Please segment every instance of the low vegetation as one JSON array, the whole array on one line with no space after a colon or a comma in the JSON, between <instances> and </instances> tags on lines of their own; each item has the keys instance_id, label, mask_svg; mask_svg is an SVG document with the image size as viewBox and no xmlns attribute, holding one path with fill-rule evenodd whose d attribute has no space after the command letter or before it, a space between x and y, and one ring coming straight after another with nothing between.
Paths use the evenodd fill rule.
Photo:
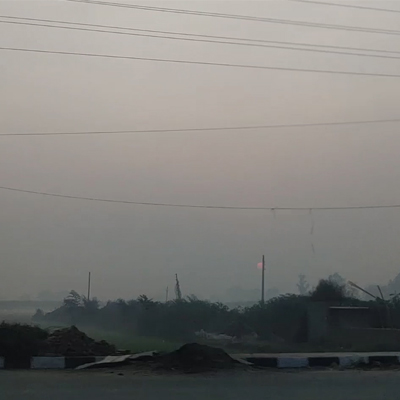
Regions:
<instances>
[{"instance_id":1,"label":"low vegetation","mask_svg":"<svg viewBox=\"0 0 400 400\"><path fill-rule=\"evenodd\" d=\"M261 340L292 343L306 342L306 312L309 303L313 301L323 301L338 305L358 305L366 303L351 296L344 286L329 279L320 281L316 288L307 294L299 295L291 294L279 296L268 301L264 304L259 303L250 307L229 309L225 304L200 300L194 296L179 299L162 303L151 299L144 295L140 296L136 299L127 301L121 299L101 306L96 299L89 300L73 291L68 296L61 307L50 313L45 314L39 311L35 314L34 321L41 324L50 325L76 325L82 328L103 332L116 332L133 337L160 338L165 341L174 343L193 340L195 331L214 332L237 336L248 332L255 332Z\"/></svg>"},{"instance_id":2,"label":"low vegetation","mask_svg":"<svg viewBox=\"0 0 400 400\"><path fill-rule=\"evenodd\" d=\"M42 327L3 322L0 326L0 355L6 356L11 354L15 357L28 355L32 356L40 352L40 345L56 328L76 326L90 337L98 341L105 340L118 348L137 352L152 350L171 351L186 342L201 341L195 332L205 332L221 334L230 337L234 336L237 340L218 344L233 352L274 352L355 350L384 350L376 347L376 343L372 343L370 348L359 348L353 343L347 348L338 348L328 343L310 346L307 342L307 310L312 302L321 302L337 306L368 306L376 317L376 328L388 327L400 329L400 299L398 295L391 296L388 300L371 297L368 301L356 297L353 289L335 276L320 280L317 286L310 291L303 275L299 282L299 290L302 294L289 294L276 297L264 303L258 303L248 307L229 308L221 303L200 300L194 296L182 297L166 302L159 302L142 295L135 299L127 301L121 299L101 305L97 299L88 299L72 290L61 306L48 314L38 309L32 322ZM203 342L209 339L206 334Z\"/></svg>"},{"instance_id":3,"label":"low vegetation","mask_svg":"<svg viewBox=\"0 0 400 400\"><path fill-rule=\"evenodd\" d=\"M48 332L38 327L25 324L1 322L0 327L0 356L7 357L12 356L15 358L22 358L28 356L36 356L40 351L42 342L48 338Z\"/></svg>"}]
</instances>

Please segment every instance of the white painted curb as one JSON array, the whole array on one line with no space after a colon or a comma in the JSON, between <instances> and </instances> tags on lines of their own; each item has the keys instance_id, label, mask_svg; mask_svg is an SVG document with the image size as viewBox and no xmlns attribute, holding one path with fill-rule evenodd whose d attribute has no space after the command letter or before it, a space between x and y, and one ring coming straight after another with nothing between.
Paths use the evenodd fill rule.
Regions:
<instances>
[{"instance_id":1,"label":"white painted curb","mask_svg":"<svg viewBox=\"0 0 400 400\"><path fill-rule=\"evenodd\" d=\"M302 357L266 357L266 367L273 365L277 368L282 369L294 369L323 366L324 367L329 367L329 363L339 363L339 366L346 368L359 364L372 365L373 362L390 363L400 363L400 355L396 354L382 355L377 354L371 355L350 355L335 357L336 356ZM105 358L102 356L93 357L88 355L86 361L84 357L32 357L30 360L30 369L42 370L45 369L59 370L76 368L79 364L75 365L77 360L81 365L89 363L98 362ZM5 358L0 356L0 369L5 369ZM252 363L258 358L247 357L241 358ZM255 365L264 365L261 363L255 362ZM263 360L263 356L258 359Z\"/></svg>"}]
</instances>

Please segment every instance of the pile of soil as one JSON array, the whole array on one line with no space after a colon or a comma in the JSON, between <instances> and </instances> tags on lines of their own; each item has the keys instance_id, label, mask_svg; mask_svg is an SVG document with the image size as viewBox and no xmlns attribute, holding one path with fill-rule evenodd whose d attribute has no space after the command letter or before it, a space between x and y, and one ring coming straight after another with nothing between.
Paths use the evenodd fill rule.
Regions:
<instances>
[{"instance_id":1,"label":"pile of soil","mask_svg":"<svg viewBox=\"0 0 400 400\"><path fill-rule=\"evenodd\" d=\"M151 373L200 373L235 368L236 366L246 368L254 366L244 360L234 359L221 349L196 343L184 344L178 350L168 353L161 354L154 351L132 355L116 356L106 357L104 360L78 367L78 369L115 368L127 368L131 371Z\"/></svg>"},{"instance_id":2,"label":"pile of soil","mask_svg":"<svg viewBox=\"0 0 400 400\"><path fill-rule=\"evenodd\" d=\"M63 356L106 356L116 354L116 347L105 341L98 342L91 338L74 326L71 327L57 330L50 334L43 346L43 351L47 354Z\"/></svg>"},{"instance_id":3,"label":"pile of soil","mask_svg":"<svg viewBox=\"0 0 400 400\"><path fill-rule=\"evenodd\" d=\"M159 368L173 370L178 370L186 372L199 372L220 369L226 369L233 368L237 362L233 359L222 349L196 343L189 343L191 344L186 344L177 350L160 356L156 358L156 362Z\"/></svg>"}]
</instances>

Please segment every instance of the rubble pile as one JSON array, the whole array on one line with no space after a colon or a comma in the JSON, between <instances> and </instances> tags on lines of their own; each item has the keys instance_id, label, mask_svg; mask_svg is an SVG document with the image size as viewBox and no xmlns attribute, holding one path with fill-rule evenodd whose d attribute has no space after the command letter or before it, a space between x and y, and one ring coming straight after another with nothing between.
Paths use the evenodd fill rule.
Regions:
<instances>
[{"instance_id":1,"label":"rubble pile","mask_svg":"<svg viewBox=\"0 0 400 400\"><path fill-rule=\"evenodd\" d=\"M195 372L222 369L233 368L237 361L232 358L222 349L196 343L191 343L184 345L175 351L162 355L157 360L160 367L175 370L182 370L188 372Z\"/></svg>"},{"instance_id":2,"label":"rubble pile","mask_svg":"<svg viewBox=\"0 0 400 400\"><path fill-rule=\"evenodd\" d=\"M116 348L105 341L98 342L91 338L74 326L71 327L57 330L50 334L45 342L43 351L47 354L63 356L108 356L116 353Z\"/></svg>"},{"instance_id":3,"label":"rubble pile","mask_svg":"<svg viewBox=\"0 0 400 400\"><path fill-rule=\"evenodd\" d=\"M132 355L114 356L107 357L103 360L81 366L77 369L108 368L127 367L136 371L157 372L196 373L200 373L225 369L231 369L236 367L242 367L246 368L254 366L253 364L238 358L234 359L221 349L208 346L196 343L191 343L184 345L175 351L168 353L161 354L154 351Z\"/></svg>"}]
</instances>

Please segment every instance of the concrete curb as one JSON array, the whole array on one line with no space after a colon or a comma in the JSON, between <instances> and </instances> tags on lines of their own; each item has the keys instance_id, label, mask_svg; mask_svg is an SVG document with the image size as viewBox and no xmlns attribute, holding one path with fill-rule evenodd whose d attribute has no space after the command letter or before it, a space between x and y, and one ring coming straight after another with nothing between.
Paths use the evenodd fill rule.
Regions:
<instances>
[{"instance_id":1,"label":"concrete curb","mask_svg":"<svg viewBox=\"0 0 400 400\"><path fill-rule=\"evenodd\" d=\"M379 363L389 365L400 365L400 355L369 355L331 356L325 356L321 355L317 357L286 357L283 355L280 357L272 357L260 355L248 356L242 358L256 366L281 369L294 369L320 367L329 367L335 364L340 367L347 368L357 364L372 365ZM81 357L33 357L29 359L21 360L10 360L0 357L0 369L50 369L55 370L70 369L74 369L82 365L102 361L104 357L83 356Z\"/></svg>"},{"instance_id":2,"label":"concrete curb","mask_svg":"<svg viewBox=\"0 0 400 400\"><path fill-rule=\"evenodd\" d=\"M11 360L0 356L0 369L68 369L74 369L79 366L84 364L97 362L103 360L105 357L84 356L79 357L34 357L21 360Z\"/></svg>"},{"instance_id":3,"label":"concrete curb","mask_svg":"<svg viewBox=\"0 0 400 400\"><path fill-rule=\"evenodd\" d=\"M264 367L284 369L287 368L303 368L324 367L328 367L335 365L346 368L359 364L364 365L374 365L375 363L379 363L389 365L400 365L400 356L396 355L381 355L383 356L369 355L339 356L323 356L321 353L321 356L315 357L283 357L251 356L244 358L248 361L257 366Z\"/></svg>"}]
</instances>

